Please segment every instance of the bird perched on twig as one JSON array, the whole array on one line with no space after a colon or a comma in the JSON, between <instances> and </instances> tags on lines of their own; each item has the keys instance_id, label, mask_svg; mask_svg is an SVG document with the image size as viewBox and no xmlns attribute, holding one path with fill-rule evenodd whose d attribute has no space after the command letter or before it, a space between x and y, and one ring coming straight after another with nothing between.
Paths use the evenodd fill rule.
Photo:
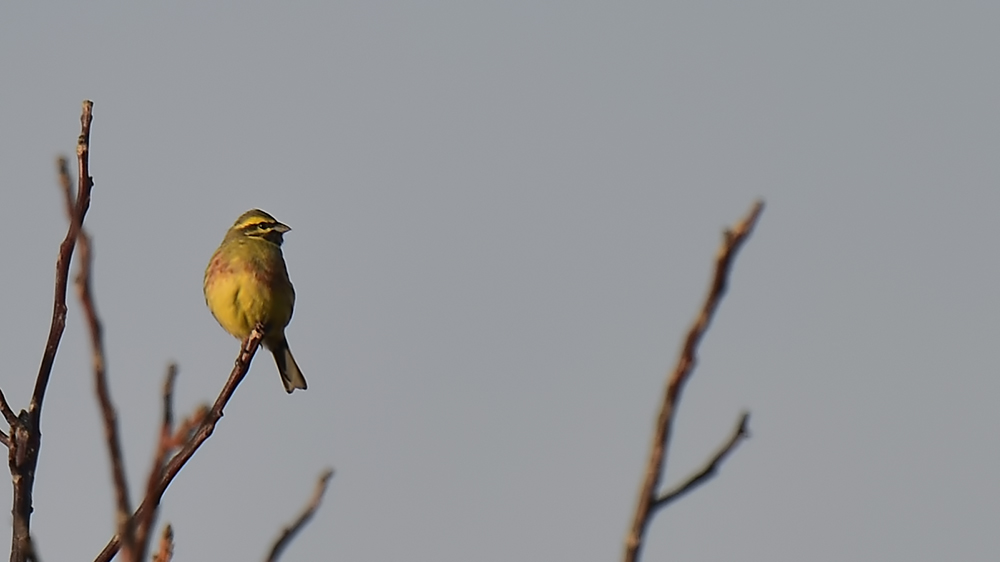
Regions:
<instances>
[{"instance_id":1,"label":"bird perched on twig","mask_svg":"<svg viewBox=\"0 0 1000 562\"><path fill-rule=\"evenodd\" d=\"M259 322L266 329L262 344L272 352L286 392L307 388L306 382L289 349L284 330L292 318L295 296L294 290L289 278L281 249L283 234L291 229L264 211L253 209L241 215L227 232L221 244L211 258L204 276L204 293L208 307L221 326L235 338L245 339Z\"/></svg>"}]
</instances>

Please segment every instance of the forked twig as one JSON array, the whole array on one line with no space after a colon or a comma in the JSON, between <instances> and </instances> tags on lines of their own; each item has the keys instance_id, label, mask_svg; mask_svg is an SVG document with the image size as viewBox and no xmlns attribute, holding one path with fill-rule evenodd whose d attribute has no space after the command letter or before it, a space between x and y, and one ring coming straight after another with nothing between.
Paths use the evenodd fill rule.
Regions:
<instances>
[{"instance_id":1,"label":"forked twig","mask_svg":"<svg viewBox=\"0 0 1000 562\"><path fill-rule=\"evenodd\" d=\"M162 476L155 486L150 486L145 497L133 515L135 521L151 516L152 511L157 508L164 492L182 468L214 431L215 426L222 417L224 408L247 373L252 359L260 345L264 332L263 326L258 325L242 343L240 352L229 377L212 407L207 412L192 436L170 460L163 469ZM121 538L116 534L96 558L94 562L110 562L121 546Z\"/></svg>"},{"instance_id":2,"label":"forked twig","mask_svg":"<svg viewBox=\"0 0 1000 562\"><path fill-rule=\"evenodd\" d=\"M689 492L713 476L721 464L740 442L749 437L749 432L746 426L749 419L749 413L743 413L740 418L734 431L727 441L704 467L690 476L682 483L657 497L652 508L656 510L664 508L668 504Z\"/></svg>"},{"instance_id":3,"label":"forked twig","mask_svg":"<svg viewBox=\"0 0 1000 562\"><path fill-rule=\"evenodd\" d=\"M10 426L10 432L5 441L8 446L8 463L12 478L13 489L11 562L22 562L36 557L30 533L30 521L33 508L33 487L41 441L40 422L42 404L65 326L67 306L66 301L70 263L90 202L93 182L89 172L89 148L93 103L87 100L82 103L81 130L77 144L78 180L77 194L72 205L68 204L69 222L67 233L59 247L54 287L53 308L48 335L28 408L15 417L9 405L4 399L0 409Z\"/></svg>"},{"instance_id":4,"label":"forked twig","mask_svg":"<svg viewBox=\"0 0 1000 562\"><path fill-rule=\"evenodd\" d=\"M717 255L714 276L700 313L689 330L676 365L669 378L656 424L644 477L640 490L633 521L625 541L624 562L637 562L646 530L655 512L670 501L658 501L657 495L666 460L674 415L683 388L696 364L698 347L726 290L732 262L736 254L753 230L763 209L763 201L758 201L752 207L749 213L731 229L724 233L723 242ZM737 433L738 437L745 435L745 427L741 424L742 431Z\"/></svg>"}]
</instances>

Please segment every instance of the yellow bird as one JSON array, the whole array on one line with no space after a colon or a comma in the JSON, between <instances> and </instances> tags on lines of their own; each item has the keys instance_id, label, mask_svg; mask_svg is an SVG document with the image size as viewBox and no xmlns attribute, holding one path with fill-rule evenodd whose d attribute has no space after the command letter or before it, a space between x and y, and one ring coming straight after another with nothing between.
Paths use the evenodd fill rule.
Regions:
<instances>
[{"instance_id":1,"label":"yellow bird","mask_svg":"<svg viewBox=\"0 0 1000 562\"><path fill-rule=\"evenodd\" d=\"M204 291L207 305L218 322L227 332L241 340L247 337L259 322L266 328L262 344L272 352L286 392L307 388L306 381L290 352L284 330L292 318L295 296L294 289L289 279L281 249L283 234L291 229L260 209L253 209L241 215L227 232L221 244L212 257L205 272Z\"/></svg>"}]
</instances>

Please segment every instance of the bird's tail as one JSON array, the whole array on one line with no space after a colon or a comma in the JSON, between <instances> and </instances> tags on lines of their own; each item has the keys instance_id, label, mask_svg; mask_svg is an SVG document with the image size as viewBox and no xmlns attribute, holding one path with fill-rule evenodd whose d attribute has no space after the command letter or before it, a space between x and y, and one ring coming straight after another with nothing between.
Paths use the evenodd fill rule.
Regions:
<instances>
[{"instance_id":1,"label":"bird's tail","mask_svg":"<svg viewBox=\"0 0 1000 562\"><path fill-rule=\"evenodd\" d=\"M290 393L297 389L307 390L307 383L292 354L285 339L281 338L280 342L270 347L274 357L282 382L287 393Z\"/></svg>"}]
</instances>

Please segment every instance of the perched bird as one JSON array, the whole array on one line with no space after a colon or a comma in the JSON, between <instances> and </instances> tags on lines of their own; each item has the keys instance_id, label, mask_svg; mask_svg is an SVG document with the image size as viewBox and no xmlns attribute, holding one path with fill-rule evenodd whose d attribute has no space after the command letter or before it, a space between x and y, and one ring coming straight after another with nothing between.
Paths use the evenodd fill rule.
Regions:
<instances>
[{"instance_id":1,"label":"perched bird","mask_svg":"<svg viewBox=\"0 0 1000 562\"><path fill-rule=\"evenodd\" d=\"M221 244L210 260L204 276L204 293L208 307L221 326L232 335L241 340L247 337L259 322L266 329L262 344L272 352L286 392L290 393L295 389L307 389L307 384L289 349L284 330L292 317L295 297L294 289L289 279L281 249L283 234L291 229L264 211L253 209L241 215L227 232Z\"/></svg>"}]
</instances>

